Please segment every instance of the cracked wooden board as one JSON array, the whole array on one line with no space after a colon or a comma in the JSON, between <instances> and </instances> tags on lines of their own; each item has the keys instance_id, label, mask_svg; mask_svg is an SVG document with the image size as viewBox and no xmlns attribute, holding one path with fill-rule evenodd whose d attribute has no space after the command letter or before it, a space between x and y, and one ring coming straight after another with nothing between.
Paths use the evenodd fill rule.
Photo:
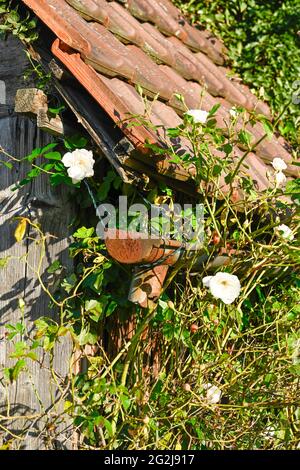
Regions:
<instances>
[{"instance_id":1,"label":"cracked wooden board","mask_svg":"<svg viewBox=\"0 0 300 470\"><path fill-rule=\"evenodd\" d=\"M48 277L47 268L57 258L64 265L71 268L71 263L68 253L69 224L73 216L73 208L64 191L51 188L47 179L39 179L17 191L12 192L11 187L24 178L29 168L24 164L15 166L11 170L1 165L0 172L0 259L8 256L18 258L27 254L29 249L28 262L33 265L37 263L38 253L34 248L34 244L23 241L17 243L14 237L14 232L18 222L13 220L15 216L26 216L39 223L43 231L56 236L48 246L42 269L44 281ZM51 402L50 388L55 399L59 399L59 393L51 383L49 372L45 369L41 369L38 363L29 360L31 379L25 374L21 373L15 385L10 388L10 406L8 419L2 419L7 413L7 400L5 387L0 381L0 412L1 418L0 443L14 440L13 448L40 449L49 447L56 448L71 448L73 438L70 420L62 421L57 430L50 427L42 435L40 431L48 425L50 417L41 419L39 415L42 408L49 409ZM36 123L27 117L13 115L13 107L16 90L25 86L23 79L24 71L28 66L22 45L14 38L10 37L7 42L0 41L0 79L6 83L6 104L0 104L0 145L9 153L16 157L23 157L29 154L33 148L45 145L53 138L36 128ZM42 291L34 275L22 261L11 259L6 268L0 270L0 376L3 368L11 366L13 361L9 358L12 350L11 343L4 341L5 323L15 324L22 317L18 306L18 300L23 299L25 303L25 319L28 330L32 332L34 320L44 315L53 318L53 312L49 308L49 298ZM71 342L65 336L56 349L54 359L54 368L62 378L68 374L68 364L71 352ZM30 381L32 381L40 398L40 403ZM28 415L36 416L29 420ZM9 431L4 432L3 426Z\"/></svg>"},{"instance_id":2,"label":"cracked wooden board","mask_svg":"<svg viewBox=\"0 0 300 470\"><path fill-rule=\"evenodd\" d=\"M47 178L40 178L16 192L11 192L11 187L25 176L26 167L24 164L10 170L2 167L0 175L0 258L28 256L28 263L33 266L37 265L40 254L39 249L25 239L17 244L13 235L18 221L14 221L15 216L25 216L40 224L43 231L57 237L48 244L45 258L42 267L42 275L44 282L48 278L47 267L56 259L60 259L61 263L70 267L70 260L68 254L68 226L72 217L72 207L62 191L50 188ZM0 336L1 340L0 355L0 369L11 366L12 361L9 357L12 350L11 344L3 340L6 323L15 324L22 318L18 304L19 298L25 301L25 319L28 331L32 331L34 321L42 316L54 317L53 311L49 310L49 298L42 290L33 272L22 261L12 258L0 272ZM48 409L51 404L51 395L58 397L56 387L53 385L48 371L32 360L28 361L32 378L25 374L20 374L15 386L11 387L10 400L10 415L15 418L19 415L23 415L22 419L2 420L1 424L17 435L22 434L22 430L27 429L23 439L16 439L17 447L29 449L46 448L49 443L45 442L44 437L51 441L51 436L48 431L39 437L40 432L47 423L51 415L40 419L26 420L26 415L37 415ZM0 144L6 151L17 157L29 154L32 148L46 144L50 138L36 129L35 125L26 117L6 116L0 117ZM70 359L71 345L67 337L62 339L55 352L54 367L62 377L68 375L68 364ZM62 427L69 427L70 423L66 422L59 427L59 431L53 431L53 437L57 441L54 446L65 448L70 448L69 438L66 432L61 435ZM7 415L5 388L0 384L0 415ZM4 439L11 438L8 432ZM33 391L35 386L37 394Z\"/></svg>"}]
</instances>

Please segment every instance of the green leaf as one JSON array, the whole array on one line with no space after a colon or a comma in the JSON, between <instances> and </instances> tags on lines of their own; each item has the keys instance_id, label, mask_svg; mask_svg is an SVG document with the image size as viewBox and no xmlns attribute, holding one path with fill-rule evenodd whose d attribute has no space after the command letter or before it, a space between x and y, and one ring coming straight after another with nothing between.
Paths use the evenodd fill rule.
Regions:
<instances>
[{"instance_id":1,"label":"green leaf","mask_svg":"<svg viewBox=\"0 0 300 470\"><path fill-rule=\"evenodd\" d=\"M118 304L116 301L112 300L109 304L105 311L105 313L106 317L110 316L115 310L117 308Z\"/></svg>"},{"instance_id":2,"label":"green leaf","mask_svg":"<svg viewBox=\"0 0 300 470\"><path fill-rule=\"evenodd\" d=\"M96 344L98 339L98 335L95 333L90 331L89 326L87 326L83 328L82 329L77 337L77 340L80 346L83 346L87 344Z\"/></svg>"},{"instance_id":3,"label":"green leaf","mask_svg":"<svg viewBox=\"0 0 300 470\"><path fill-rule=\"evenodd\" d=\"M26 354L27 349L27 345L25 342L21 341L15 343L15 351L12 353L10 355L11 358L16 358L24 356L24 354Z\"/></svg>"},{"instance_id":4,"label":"green leaf","mask_svg":"<svg viewBox=\"0 0 300 470\"><path fill-rule=\"evenodd\" d=\"M176 137L175 138L179 136L181 131L179 130L181 129L175 128L168 128L166 131L168 137L174 137L172 138Z\"/></svg>"},{"instance_id":5,"label":"green leaf","mask_svg":"<svg viewBox=\"0 0 300 470\"><path fill-rule=\"evenodd\" d=\"M88 228L87 228L83 226L79 228L73 235L74 238L83 239L89 238L93 236L95 230L94 227Z\"/></svg>"},{"instance_id":6,"label":"green leaf","mask_svg":"<svg viewBox=\"0 0 300 470\"><path fill-rule=\"evenodd\" d=\"M250 146L252 135L248 132L244 130L241 130L238 134L239 140L240 142L248 147Z\"/></svg>"},{"instance_id":7,"label":"green leaf","mask_svg":"<svg viewBox=\"0 0 300 470\"><path fill-rule=\"evenodd\" d=\"M226 155L229 155L232 151L233 150L233 146L227 143L228 144L223 145L221 148L222 151L226 153Z\"/></svg>"},{"instance_id":8,"label":"green leaf","mask_svg":"<svg viewBox=\"0 0 300 470\"><path fill-rule=\"evenodd\" d=\"M57 336L64 336L70 331L68 327L64 326L60 326L58 329L57 334Z\"/></svg>"},{"instance_id":9,"label":"green leaf","mask_svg":"<svg viewBox=\"0 0 300 470\"><path fill-rule=\"evenodd\" d=\"M214 175L215 177L220 175L222 171L222 167L219 165L214 165L213 169L212 170L213 177Z\"/></svg>"},{"instance_id":10,"label":"green leaf","mask_svg":"<svg viewBox=\"0 0 300 470\"><path fill-rule=\"evenodd\" d=\"M74 405L73 404L71 401L65 400L64 405L64 412L68 412L67 413L71 411L72 410Z\"/></svg>"},{"instance_id":11,"label":"green leaf","mask_svg":"<svg viewBox=\"0 0 300 470\"><path fill-rule=\"evenodd\" d=\"M0 268L5 268L7 266L9 259L10 261L11 256L8 256L4 258L0 258Z\"/></svg>"},{"instance_id":12,"label":"green leaf","mask_svg":"<svg viewBox=\"0 0 300 470\"><path fill-rule=\"evenodd\" d=\"M38 358L35 352L31 351L30 351L26 354L26 358L27 357L33 360L34 361L38 361Z\"/></svg>"},{"instance_id":13,"label":"green leaf","mask_svg":"<svg viewBox=\"0 0 300 470\"><path fill-rule=\"evenodd\" d=\"M111 183L110 181L104 181L100 186L98 191L97 192L97 197L100 202L106 200L110 191Z\"/></svg>"},{"instance_id":14,"label":"green leaf","mask_svg":"<svg viewBox=\"0 0 300 470\"><path fill-rule=\"evenodd\" d=\"M91 299L85 302L85 308L86 312L88 312L90 318L97 323L101 318L102 316L103 309L105 305L106 301L106 299L104 299L104 304L99 300Z\"/></svg>"},{"instance_id":15,"label":"green leaf","mask_svg":"<svg viewBox=\"0 0 300 470\"><path fill-rule=\"evenodd\" d=\"M213 116L220 107L221 105L222 104L218 103L214 105L209 112L209 116Z\"/></svg>"},{"instance_id":16,"label":"green leaf","mask_svg":"<svg viewBox=\"0 0 300 470\"><path fill-rule=\"evenodd\" d=\"M232 180L233 175L232 173L228 173L225 177L224 179L226 183L226 184L230 184Z\"/></svg>"},{"instance_id":17,"label":"green leaf","mask_svg":"<svg viewBox=\"0 0 300 470\"><path fill-rule=\"evenodd\" d=\"M266 374L266 375L264 379L264 383L265 382L267 386L269 386L274 376L274 374L270 373Z\"/></svg>"},{"instance_id":18,"label":"green leaf","mask_svg":"<svg viewBox=\"0 0 300 470\"><path fill-rule=\"evenodd\" d=\"M290 365L289 369L292 374L298 376L300 376L300 364L296 364L291 366Z\"/></svg>"},{"instance_id":19,"label":"green leaf","mask_svg":"<svg viewBox=\"0 0 300 470\"><path fill-rule=\"evenodd\" d=\"M173 163L180 164L182 160L178 155L173 155L171 159L167 161L170 161L168 162Z\"/></svg>"},{"instance_id":20,"label":"green leaf","mask_svg":"<svg viewBox=\"0 0 300 470\"><path fill-rule=\"evenodd\" d=\"M104 421L104 425L108 433L109 437L113 437L114 434L112 425L106 418Z\"/></svg>"},{"instance_id":21,"label":"green leaf","mask_svg":"<svg viewBox=\"0 0 300 470\"><path fill-rule=\"evenodd\" d=\"M174 93L174 97L181 102L184 103L184 99L183 95L182 95L178 93Z\"/></svg>"},{"instance_id":22,"label":"green leaf","mask_svg":"<svg viewBox=\"0 0 300 470\"><path fill-rule=\"evenodd\" d=\"M26 180L27 179L33 179L38 176L40 175L41 171L41 169L39 168L33 168L32 170L28 172Z\"/></svg>"},{"instance_id":23,"label":"green leaf","mask_svg":"<svg viewBox=\"0 0 300 470\"><path fill-rule=\"evenodd\" d=\"M45 146L41 148L35 148L31 153L24 158L26 159L30 162L31 162L38 157L42 155L50 150L54 149L58 144L59 143L50 143Z\"/></svg>"},{"instance_id":24,"label":"green leaf","mask_svg":"<svg viewBox=\"0 0 300 470\"><path fill-rule=\"evenodd\" d=\"M52 274L61 268L62 266L59 260L55 260L49 267L47 270L48 273L51 274Z\"/></svg>"},{"instance_id":25,"label":"green leaf","mask_svg":"<svg viewBox=\"0 0 300 470\"><path fill-rule=\"evenodd\" d=\"M159 397L163 388L164 383L163 382L161 379L159 379L153 388L150 398L150 401L157 401L157 400Z\"/></svg>"},{"instance_id":26,"label":"green leaf","mask_svg":"<svg viewBox=\"0 0 300 470\"><path fill-rule=\"evenodd\" d=\"M64 105L62 105L62 106L54 108L50 107L48 109L49 113L55 116L62 112L62 111L66 109Z\"/></svg>"},{"instance_id":27,"label":"green leaf","mask_svg":"<svg viewBox=\"0 0 300 470\"><path fill-rule=\"evenodd\" d=\"M101 306L98 300L92 299L91 299L85 302L85 309L86 311L90 311L101 308Z\"/></svg>"},{"instance_id":28,"label":"green leaf","mask_svg":"<svg viewBox=\"0 0 300 470\"><path fill-rule=\"evenodd\" d=\"M40 148L36 148L31 152L32 153L28 155L24 158L26 159L30 162L31 162L39 156L41 155L41 153L42 149Z\"/></svg>"},{"instance_id":29,"label":"green leaf","mask_svg":"<svg viewBox=\"0 0 300 470\"><path fill-rule=\"evenodd\" d=\"M4 374L5 376L11 383L17 379L21 371L26 367L26 363L25 359L21 359L16 362L16 364L11 368L5 368L4 370Z\"/></svg>"},{"instance_id":30,"label":"green leaf","mask_svg":"<svg viewBox=\"0 0 300 470\"><path fill-rule=\"evenodd\" d=\"M26 178L20 181L20 182L16 184L16 186L12 188L12 191L14 191L22 187L31 182L31 179L30 178Z\"/></svg>"},{"instance_id":31,"label":"green leaf","mask_svg":"<svg viewBox=\"0 0 300 470\"><path fill-rule=\"evenodd\" d=\"M60 161L61 159L62 158L60 153L58 152L51 152L44 154L44 157L50 160L56 160Z\"/></svg>"},{"instance_id":32,"label":"green leaf","mask_svg":"<svg viewBox=\"0 0 300 470\"><path fill-rule=\"evenodd\" d=\"M58 143L50 143L40 149L40 154L42 155L47 152L49 151L47 150L52 150L57 147Z\"/></svg>"},{"instance_id":33,"label":"green leaf","mask_svg":"<svg viewBox=\"0 0 300 470\"><path fill-rule=\"evenodd\" d=\"M55 173L57 174L52 174L50 177L50 182L52 186L56 186L62 184L62 183L66 183L71 182L71 179L69 178L65 175L60 173Z\"/></svg>"},{"instance_id":34,"label":"green leaf","mask_svg":"<svg viewBox=\"0 0 300 470\"><path fill-rule=\"evenodd\" d=\"M97 193L97 198L101 201L102 201L106 199L110 190L112 184L117 190L120 185L120 177L112 170L110 170L106 175L103 180L102 184L101 184ZM114 184L117 179L117 188Z\"/></svg>"},{"instance_id":35,"label":"green leaf","mask_svg":"<svg viewBox=\"0 0 300 470\"><path fill-rule=\"evenodd\" d=\"M72 136L67 137L64 139L64 143L65 147L69 150L74 150L77 148L84 148L86 147L88 143L88 139L81 135L77 134Z\"/></svg>"},{"instance_id":36,"label":"green leaf","mask_svg":"<svg viewBox=\"0 0 300 470\"><path fill-rule=\"evenodd\" d=\"M70 293L71 291L75 286L77 282L77 278L75 274L73 273L62 281L61 286L67 293Z\"/></svg>"},{"instance_id":37,"label":"green leaf","mask_svg":"<svg viewBox=\"0 0 300 470\"><path fill-rule=\"evenodd\" d=\"M13 168L13 164L9 162L1 161L0 160L0 164L4 165L6 168L11 169Z\"/></svg>"},{"instance_id":38,"label":"green leaf","mask_svg":"<svg viewBox=\"0 0 300 470\"><path fill-rule=\"evenodd\" d=\"M232 235L232 237L234 241L238 241L239 240L241 235L240 231L236 230L235 230Z\"/></svg>"},{"instance_id":39,"label":"green leaf","mask_svg":"<svg viewBox=\"0 0 300 470\"><path fill-rule=\"evenodd\" d=\"M286 192L292 194L299 194L300 196L300 178L298 178L287 182L286 187Z\"/></svg>"},{"instance_id":40,"label":"green leaf","mask_svg":"<svg viewBox=\"0 0 300 470\"><path fill-rule=\"evenodd\" d=\"M152 144L148 142L145 142L145 147L150 149L156 154L161 155L165 155L167 153L167 149L165 148L163 148L155 144Z\"/></svg>"},{"instance_id":41,"label":"green leaf","mask_svg":"<svg viewBox=\"0 0 300 470\"><path fill-rule=\"evenodd\" d=\"M46 163L42 165L41 164L41 168L45 170L45 171L49 171L53 169L54 168L54 164L52 163Z\"/></svg>"},{"instance_id":42,"label":"green leaf","mask_svg":"<svg viewBox=\"0 0 300 470\"><path fill-rule=\"evenodd\" d=\"M94 292L99 293L101 290L104 275L102 269L100 272L91 274L84 280L83 285L84 287L88 287L92 289Z\"/></svg>"},{"instance_id":43,"label":"green leaf","mask_svg":"<svg viewBox=\"0 0 300 470\"><path fill-rule=\"evenodd\" d=\"M217 123L216 119L212 118L213 119L209 119L206 123L206 127L211 128L215 127L216 123Z\"/></svg>"},{"instance_id":44,"label":"green leaf","mask_svg":"<svg viewBox=\"0 0 300 470\"><path fill-rule=\"evenodd\" d=\"M130 398L129 397L125 395L121 395L120 397L122 405L125 411L127 411L129 409L131 402Z\"/></svg>"},{"instance_id":45,"label":"green leaf","mask_svg":"<svg viewBox=\"0 0 300 470\"><path fill-rule=\"evenodd\" d=\"M266 134L267 134L268 138L271 138L273 135L274 131L273 124L269 121L264 119L263 121L262 119L262 124Z\"/></svg>"}]
</instances>

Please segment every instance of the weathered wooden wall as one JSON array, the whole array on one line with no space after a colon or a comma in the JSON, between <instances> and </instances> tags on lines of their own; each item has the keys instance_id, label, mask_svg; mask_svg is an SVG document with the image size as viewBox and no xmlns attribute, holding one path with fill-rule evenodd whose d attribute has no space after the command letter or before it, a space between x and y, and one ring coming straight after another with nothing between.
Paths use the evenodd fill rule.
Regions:
<instances>
[{"instance_id":1,"label":"weathered wooden wall","mask_svg":"<svg viewBox=\"0 0 300 470\"><path fill-rule=\"evenodd\" d=\"M12 257L5 269L0 269L0 444L13 440L13 447L31 449L52 448L71 448L72 434L69 423L55 418L61 409L54 409L42 417L38 417L51 408L51 403L59 398L60 393L54 384L47 369L47 358L41 368L39 363L29 360L30 374L22 373L14 386L7 389L2 378L1 369L11 365L12 361L9 357L12 348L5 339L5 327L7 323L14 324L20 320L21 312L18 306L19 298L25 301L25 318L28 331L33 330L33 321L42 316L56 317L54 311L49 308L49 298L42 290L34 274L20 257L28 255L28 263L36 267L41 249L28 239L17 243L14 237L14 231L17 223L13 217L23 215L40 224L43 232L57 237L49 240L44 261L42 265L42 279L48 283L52 278L47 272L47 268L55 259L59 259L64 266L71 268L71 262L68 256L69 234L69 225L74 214L70 198L65 189L54 189L49 186L48 178L38 178L31 184L15 192L10 191L16 182L23 179L28 169L25 163L15 164L12 170L0 165L0 258ZM26 86L22 79L24 69L28 67L22 45L12 37L6 42L0 39L0 80L5 83L6 93L6 104L0 103L0 146L13 156L20 158L30 153L33 148L45 145L51 138L37 129L34 120L14 114L12 106L16 89ZM55 352L54 367L60 377L64 377L68 372L71 345L69 339L65 337ZM0 151L0 160L6 160L5 156ZM27 420L26 415L37 416Z\"/></svg>"}]
</instances>

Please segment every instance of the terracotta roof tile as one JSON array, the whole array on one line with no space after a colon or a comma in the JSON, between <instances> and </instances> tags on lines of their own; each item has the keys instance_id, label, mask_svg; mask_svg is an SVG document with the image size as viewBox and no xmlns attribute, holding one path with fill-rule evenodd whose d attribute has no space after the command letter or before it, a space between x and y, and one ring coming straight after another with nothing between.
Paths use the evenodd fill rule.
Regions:
<instances>
[{"instance_id":1,"label":"terracotta roof tile","mask_svg":"<svg viewBox=\"0 0 300 470\"><path fill-rule=\"evenodd\" d=\"M163 127L173 127L181 123L183 113L188 109L201 108L208 111L217 103L221 104L216 116L218 126L223 129L229 118L229 111L233 104L268 115L270 111L268 105L259 100L224 65L224 49L222 43L209 33L190 26L180 11L168 0L130 0L117 2L102 0L23 0L57 36L52 48L53 53L71 72L123 131L139 151L139 158L148 165L155 167L157 171L183 181L189 180L192 168L187 171L179 166L169 162L170 158L145 155L150 152L145 146L145 141L168 143ZM254 176L258 185L265 187L268 183L266 173L269 161L278 155L289 163L287 173L296 175L297 171L290 165L292 158L287 149L284 140L274 138L264 141L245 159L250 168L242 170ZM155 127L149 129L144 126L132 127L127 125L129 116L145 113ZM247 130L252 133L255 143L265 134L261 123L252 127L248 125ZM176 143L178 152L191 151L189 142L183 139ZM137 84L141 87L148 100L147 106L136 89ZM184 97L185 104L177 98L178 94ZM242 155L241 150L236 149L236 155ZM221 156L220 152L215 151L216 157Z\"/></svg>"},{"instance_id":2,"label":"terracotta roof tile","mask_svg":"<svg viewBox=\"0 0 300 470\"><path fill-rule=\"evenodd\" d=\"M198 60L203 66L208 68L213 75L222 83L224 87L224 91L221 95L233 104L237 104L250 110L254 109L254 105L253 101L249 99L250 98L238 88L220 71L220 67L216 66L206 55L200 52L200 53L195 54Z\"/></svg>"},{"instance_id":3,"label":"terracotta roof tile","mask_svg":"<svg viewBox=\"0 0 300 470\"><path fill-rule=\"evenodd\" d=\"M74 52L57 39L52 46L52 51L57 58L61 60L72 73L77 80L82 84L115 122L119 123L128 120L128 114L130 111L127 106L110 88L107 84L107 79L97 72L91 67L83 62L79 53ZM148 153L144 146L145 141L156 142L155 135L150 130L143 127L134 127L129 129L125 126L121 124L120 126L128 137L141 152Z\"/></svg>"},{"instance_id":4,"label":"terracotta roof tile","mask_svg":"<svg viewBox=\"0 0 300 470\"><path fill-rule=\"evenodd\" d=\"M208 91L212 94L216 96L223 96L224 88L223 81L221 81L216 77L215 77L211 71L198 60L197 56L193 53L177 38L173 36L167 39L171 42L173 48L176 52L177 57L181 56L192 65L191 72L187 74L183 68L182 70L182 64L177 60L174 66L175 70L176 70L187 79L192 79L201 83L207 86Z\"/></svg>"},{"instance_id":5,"label":"terracotta roof tile","mask_svg":"<svg viewBox=\"0 0 300 470\"><path fill-rule=\"evenodd\" d=\"M270 108L267 103L259 99L250 91L249 87L242 83L240 78L233 75L231 70L225 67L220 66L218 68L221 73L232 82L232 84L242 92L253 105L252 108L257 110L260 113L264 115L269 118L271 118L271 112Z\"/></svg>"},{"instance_id":6,"label":"terracotta roof tile","mask_svg":"<svg viewBox=\"0 0 300 470\"><path fill-rule=\"evenodd\" d=\"M224 56L221 51L220 43L215 39L215 41L218 46L217 49L210 38L211 36L205 32L192 27L186 22L184 29L188 34L188 40L183 42L190 47L193 51L198 52L196 51L201 51L207 54L210 59L215 63L220 65L224 63Z\"/></svg>"},{"instance_id":7,"label":"terracotta roof tile","mask_svg":"<svg viewBox=\"0 0 300 470\"><path fill-rule=\"evenodd\" d=\"M114 94L119 97L126 106L130 114L137 115L144 115L145 111L145 107L143 99L141 97L134 87L121 80L117 79L118 78L109 79L103 76L101 78ZM128 118L130 117L128 114Z\"/></svg>"},{"instance_id":8,"label":"terracotta roof tile","mask_svg":"<svg viewBox=\"0 0 300 470\"><path fill-rule=\"evenodd\" d=\"M150 2L147 0L128 0L128 8L133 15L144 21L148 21L155 24L159 30L168 36L174 36L196 51L202 51L208 54L210 58L220 64L224 64L224 57L221 52L219 47L214 47L207 35L196 29L191 27L183 17L180 11L170 2L166 0L153 0Z\"/></svg>"},{"instance_id":9,"label":"terracotta roof tile","mask_svg":"<svg viewBox=\"0 0 300 470\"><path fill-rule=\"evenodd\" d=\"M161 31L167 35L174 35L178 37L182 40L186 40L188 35L178 21L176 21L160 3L154 0L150 2L147 0L128 0L127 3L129 11L136 17L144 21L149 21L155 24L159 29Z\"/></svg>"},{"instance_id":10,"label":"terracotta roof tile","mask_svg":"<svg viewBox=\"0 0 300 470\"><path fill-rule=\"evenodd\" d=\"M151 107L153 113L157 116L157 123L154 122L155 125L159 125L162 124L167 128L175 127L181 124L182 120L175 111L175 110L161 102L157 100L153 103L152 109Z\"/></svg>"}]
</instances>

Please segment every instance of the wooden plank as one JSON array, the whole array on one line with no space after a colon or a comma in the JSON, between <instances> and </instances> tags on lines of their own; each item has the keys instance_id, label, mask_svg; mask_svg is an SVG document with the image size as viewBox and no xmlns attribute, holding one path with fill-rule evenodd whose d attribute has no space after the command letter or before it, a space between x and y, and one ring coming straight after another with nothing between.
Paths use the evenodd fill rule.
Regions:
<instances>
[{"instance_id":1,"label":"wooden plank","mask_svg":"<svg viewBox=\"0 0 300 470\"><path fill-rule=\"evenodd\" d=\"M20 88L32 86L32 79L24 81L24 73L30 66L24 51L24 46L14 36L10 35L4 41L0 36L0 79L5 83L6 93L6 102L2 102L2 104L6 104L10 106L14 106L14 102L16 91Z\"/></svg>"},{"instance_id":2,"label":"wooden plank","mask_svg":"<svg viewBox=\"0 0 300 470\"><path fill-rule=\"evenodd\" d=\"M73 216L73 208L65 188L59 189L50 187L48 178L39 178L30 185L16 192L11 191L12 186L24 177L28 169L25 164L15 166L11 171L1 165L0 180L0 257L19 257L28 254L28 264L36 266L39 259L39 247L32 242L24 241L16 243L14 236L16 222L12 222L14 216L23 215L40 224L43 232L57 237L49 241L41 269L43 281L47 284L51 280L45 269L57 258L68 268L72 268L68 252L69 239L68 227ZM56 314L49 307L49 298L42 290L34 274L21 260L15 259L9 262L8 266L0 271L0 370L13 362L9 358L12 348L4 338L6 323L14 324L20 320L21 313L18 307L18 300L23 299L25 303L25 319L28 331L32 331L34 321L41 316L56 318ZM10 408L8 411L7 390L0 382L0 414L15 417L21 415L36 415L50 410L53 402L59 398L59 392L47 369L49 364L45 358L42 368L37 362L29 361L30 376L22 372L16 384L10 391ZM61 410L61 406L36 419L0 420L0 424L22 439L14 439L14 447L30 449L55 448L71 448L71 431L69 421L63 422L58 426L54 419ZM8 116L4 109L0 114L0 145L8 152L17 157L22 157L30 153L33 148L44 145L50 141L50 136L36 129L36 125L26 117ZM54 366L59 376L63 378L67 375L71 351L71 342L65 337L55 350ZM2 440L10 440L11 436L2 432Z\"/></svg>"}]
</instances>

